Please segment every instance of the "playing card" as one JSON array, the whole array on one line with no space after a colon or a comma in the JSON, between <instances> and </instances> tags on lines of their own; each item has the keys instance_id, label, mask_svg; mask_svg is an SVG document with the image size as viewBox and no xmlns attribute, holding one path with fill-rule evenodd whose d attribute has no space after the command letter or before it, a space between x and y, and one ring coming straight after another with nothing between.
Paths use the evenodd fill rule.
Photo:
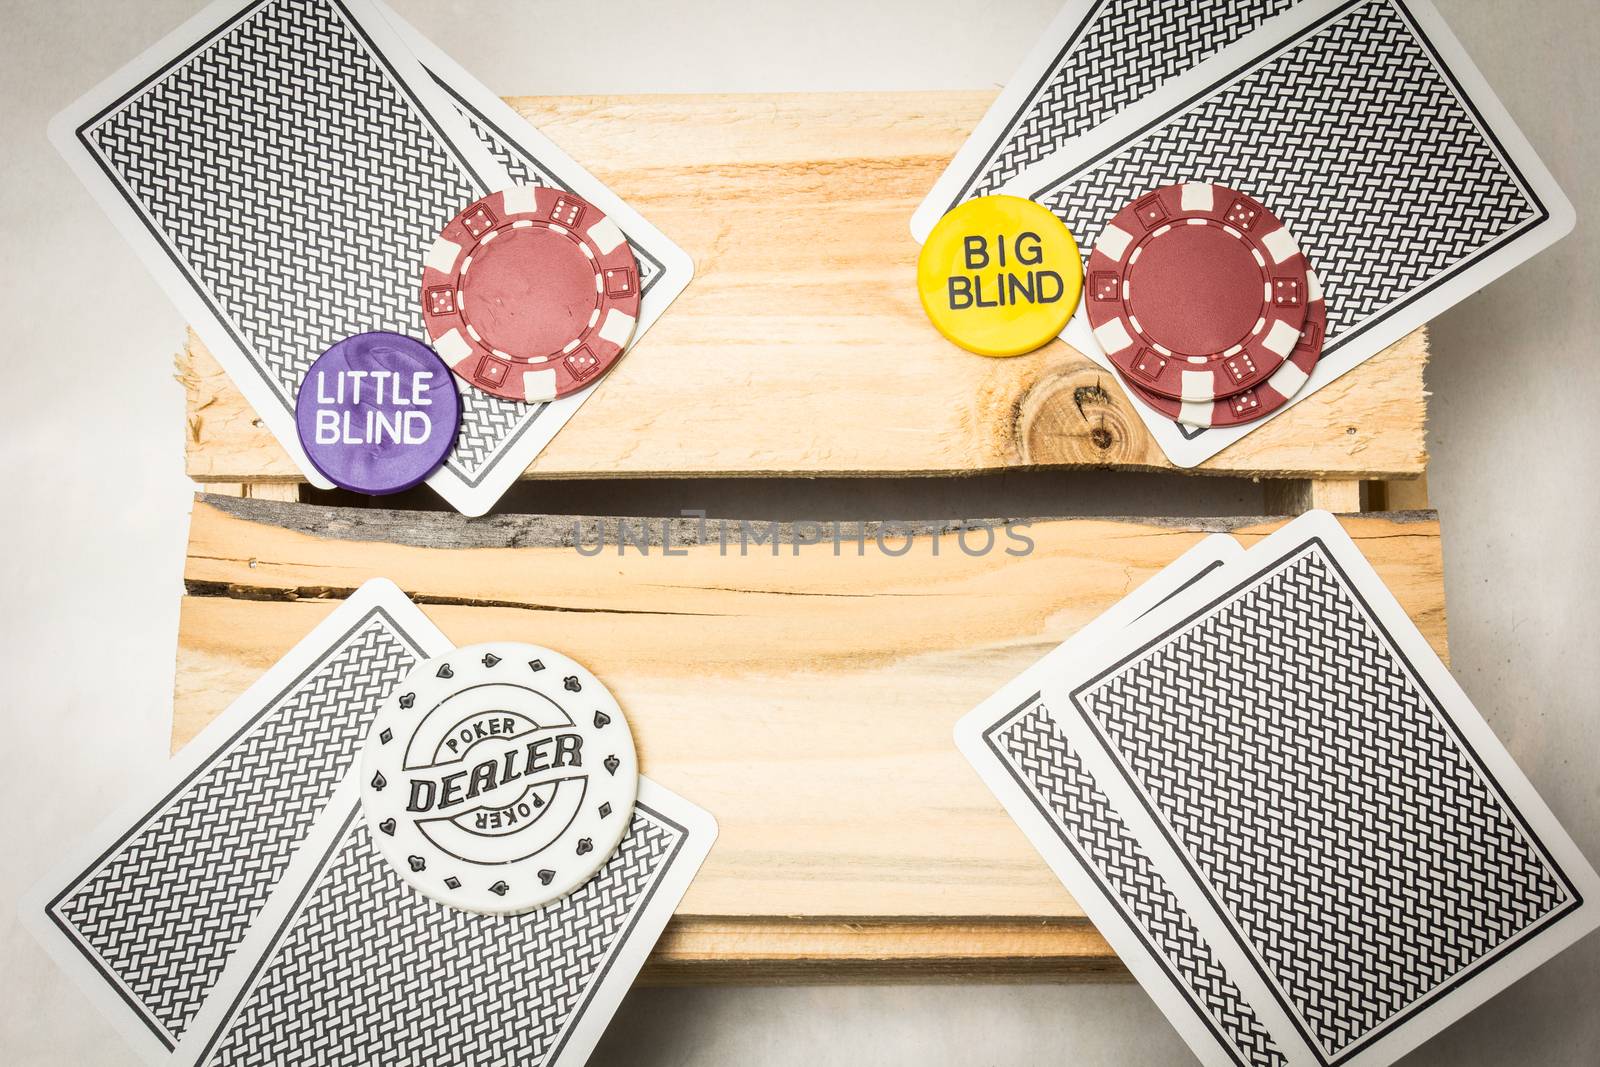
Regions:
<instances>
[{"instance_id":1,"label":"playing card","mask_svg":"<svg viewBox=\"0 0 1600 1067\"><path fill-rule=\"evenodd\" d=\"M695 271L691 258L630 205L592 175L380 0L373 0L443 94L516 184L534 184L573 191L601 210L622 229L639 266L641 289L639 317L632 343L636 343L687 286ZM462 431L451 459L467 487L457 508L473 516L487 511L593 392L595 385L543 405L516 405L463 385L467 406ZM521 417L514 425L506 417ZM481 408L481 418L470 415Z\"/></svg>"},{"instance_id":2,"label":"playing card","mask_svg":"<svg viewBox=\"0 0 1600 1067\"><path fill-rule=\"evenodd\" d=\"M1042 698L1055 724L1172 894L1178 910L1209 946L1288 1064L1387 1064L1598 925L1595 902L1600 880L1339 524L1326 512L1313 512L1286 526L1138 621L1061 664L1045 680Z\"/></svg>"},{"instance_id":3,"label":"playing card","mask_svg":"<svg viewBox=\"0 0 1600 1067\"><path fill-rule=\"evenodd\" d=\"M318 817L335 798L381 701L418 661L451 645L393 583L378 578L363 585L175 756L160 775L75 848L22 902L21 917L46 948L142 1055L155 1062L170 1062L172 1051L206 1002L256 917L302 847L318 843Z\"/></svg>"},{"instance_id":4,"label":"playing card","mask_svg":"<svg viewBox=\"0 0 1600 1067\"><path fill-rule=\"evenodd\" d=\"M465 124L368 0L218 0L54 119L51 138L312 484L330 487L303 454L294 423L294 402L304 369L331 343L353 333L383 329L422 337L418 290L421 255L460 206L509 183L503 169ZM459 478L446 468L429 481L449 499ZM468 420L481 427L483 414L473 409Z\"/></svg>"},{"instance_id":5,"label":"playing card","mask_svg":"<svg viewBox=\"0 0 1600 1067\"><path fill-rule=\"evenodd\" d=\"M1041 202L1068 224L1087 256L1107 219L1152 187L1180 181L1208 181L1247 191L1285 222L1319 276L1326 297L1327 327L1322 357L1291 406L1566 234L1574 224L1573 208L1427 0L1306 0L1023 172L1003 190ZM1207 459L1265 420L1234 428L1200 430L1182 427L1135 400L1134 405L1169 459L1186 468ZM1110 368L1080 308L1062 335L1069 344ZM1084 302L1095 299L1092 278L1085 285Z\"/></svg>"},{"instance_id":6,"label":"playing card","mask_svg":"<svg viewBox=\"0 0 1600 1067\"><path fill-rule=\"evenodd\" d=\"M962 201L999 191L1003 184L1074 137L1087 132L1211 54L1292 6L1295 0L1070 0L1050 25L911 218L911 231L920 244L943 213Z\"/></svg>"},{"instance_id":7,"label":"playing card","mask_svg":"<svg viewBox=\"0 0 1600 1067\"><path fill-rule=\"evenodd\" d=\"M177 1051L182 1064L309 1063L332 1065L455 1063L581 1064L587 1059L712 844L717 830L712 816L641 776L630 829L611 858L592 878L570 894L533 912L510 916L480 915L436 903L407 885L375 846L353 790L323 816L338 827L303 881L291 875L256 925L232 972Z\"/></svg>"},{"instance_id":8,"label":"playing card","mask_svg":"<svg viewBox=\"0 0 1600 1067\"><path fill-rule=\"evenodd\" d=\"M1218 1064L1283 1064L1284 1058L1235 985L1082 764L1069 740L1049 716L1041 691L1047 680L1101 641L1242 553L1235 539L1216 534L1199 543L962 718L955 729L957 745L1123 961L1154 998L1202 1062Z\"/></svg>"},{"instance_id":9,"label":"playing card","mask_svg":"<svg viewBox=\"0 0 1600 1067\"><path fill-rule=\"evenodd\" d=\"M370 0L220 0L56 118L51 138L188 318L258 414L314 485L329 484L305 458L294 422L295 397L306 368L328 345L351 334L383 329L425 339L419 306L422 257L447 222L472 200L518 181L547 179L590 197L625 229L639 262L644 289L638 335L686 283L691 270L684 254L408 28L396 28ZM427 482L463 514L486 512L581 403L585 392L545 405L510 402L463 384L461 428L454 448ZM400 35L431 61L425 71Z\"/></svg>"}]
</instances>

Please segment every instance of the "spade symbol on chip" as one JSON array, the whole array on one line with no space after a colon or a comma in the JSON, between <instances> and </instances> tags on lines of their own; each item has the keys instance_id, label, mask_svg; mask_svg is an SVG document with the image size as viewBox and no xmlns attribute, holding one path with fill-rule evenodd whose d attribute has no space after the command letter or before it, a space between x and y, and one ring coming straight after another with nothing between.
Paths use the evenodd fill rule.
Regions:
<instances>
[{"instance_id":1,"label":"spade symbol on chip","mask_svg":"<svg viewBox=\"0 0 1600 1067\"><path fill-rule=\"evenodd\" d=\"M500 662L500 658L492 653L486 653L481 661L486 668L492 668Z\"/></svg>"},{"instance_id":2,"label":"spade symbol on chip","mask_svg":"<svg viewBox=\"0 0 1600 1067\"><path fill-rule=\"evenodd\" d=\"M566 676L563 681L564 689L575 693L581 691L581 684L577 676Z\"/></svg>"},{"instance_id":3,"label":"spade symbol on chip","mask_svg":"<svg viewBox=\"0 0 1600 1067\"><path fill-rule=\"evenodd\" d=\"M620 765L620 761L614 754L606 757L603 764L608 773L614 775Z\"/></svg>"},{"instance_id":4,"label":"spade symbol on chip","mask_svg":"<svg viewBox=\"0 0 1600 1067\"><path fill-rule=\"evenodd\" d=\"M372 788L375 790L380 791L386 787L387 781L381 772L376 772L371 782Z\"/></svg>"},{"instance_id":5,"label":"spade symbol on chip","mask_svg":"<svg viewBox=\"0 0 1600 1067\"><path fill-rule=\"evenodd\" d=\"M594 725L597 729L602 728L610 723L610 717L603 712L597 710L594 715Z\"/></svg>"},{"instance_id":6,"label":"spade symbol on chip","mask_svg":"<svg viewBox=\"0 0 1600 1067\"><path fill-rule=\"evenodd\" d=\"M500 880L490 887L490 891L494 893L498 896L504 896L509 890L509 886L504 880Z\"/></svg>"},{"instance_id":7,"label":"spade symbol on chip","mask_svg":"<svg viewBox=\"0 0 1600 1067\"><path fill-rule=\"evenodd\" d=\"M408 860L410 868L413 872L420 872L425 869L426 863L423 857L416 855L409 855Z\"/></svg>"},{"instance_id":8,"label":"spade symbol on chip","mask_svg":"<svg viewBox=\"0 0 1600 1067\"><path fill-rule=\"evenodd\" d=\"M393 836L396 828L396 821L392 818L388 818L379 823L379 829L388 836Z\"/></svg>"}]
</instances>

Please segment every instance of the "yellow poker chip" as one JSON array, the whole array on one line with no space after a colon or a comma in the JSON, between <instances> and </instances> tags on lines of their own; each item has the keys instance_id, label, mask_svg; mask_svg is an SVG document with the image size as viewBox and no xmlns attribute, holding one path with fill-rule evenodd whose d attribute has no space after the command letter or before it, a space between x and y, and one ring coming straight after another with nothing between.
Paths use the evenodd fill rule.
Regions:
<instances>
[{"instance_id":1,"label":"yellow poker chip","mask_svg":"<svg viewBox=\"0 0 1600 1067\"><path fill-rule=\"evenodd\" d=\"M1062 332L1080 300L1083 276L1082 258L1072 233L1049 210L1027 199L995 194L966 202L946 213L929 234L918 259L918 289L923 308L936 329L949 340L973 352L988 356L1013 356L1036 349Z\"/></svg>"}]
</instances>

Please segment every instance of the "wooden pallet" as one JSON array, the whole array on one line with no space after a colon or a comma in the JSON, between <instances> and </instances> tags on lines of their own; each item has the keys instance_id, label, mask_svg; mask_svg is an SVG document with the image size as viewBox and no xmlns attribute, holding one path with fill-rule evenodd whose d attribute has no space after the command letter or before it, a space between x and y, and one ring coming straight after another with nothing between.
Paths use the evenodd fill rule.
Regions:
<instances>
[{"instance_id":1,"label":"wooden pallet","mask_svg":"<svg viewBox=\"0 0 1600 1067\"><path fill-rule=\"evenodd\" d=\"M384 574L399 583L456 642L517 638L555 646L588 664L616 693L634 724L644 771L717 815L720 839L645 970L653 982L1106 975L1126 972L952 745L954 719L1211 530L1231 529L1249 543L1278 524L1270 520L1037 519L1031 555L970 557L924 532L901 558L784 544L725 554L690 520L674 525L672 543L687 552L583 556L569 546L575 523L615 527L615 520L503 515L486 518L302 504L298 473L195 339L178 359L188 396L187 471L214 494L195 503L179 639L173 744L183 744L365 578ZM522 99L512 103L683 244L698 263L695 282L536 461L526 477L928 475L1048 466L1170 469L1111 377L1059 342L1030 356L992 361L957 351L933 333L916 304L907 218L990 98L989 93ZM1442 655L1447 640L1437 518L1426 508L1423 371L1427 343L1419 331L1205 464L1200 472L1262 479L1267 513L1288 515L1315 505L1352 514L1345 524Z\"/></svg>"}]
</instances>

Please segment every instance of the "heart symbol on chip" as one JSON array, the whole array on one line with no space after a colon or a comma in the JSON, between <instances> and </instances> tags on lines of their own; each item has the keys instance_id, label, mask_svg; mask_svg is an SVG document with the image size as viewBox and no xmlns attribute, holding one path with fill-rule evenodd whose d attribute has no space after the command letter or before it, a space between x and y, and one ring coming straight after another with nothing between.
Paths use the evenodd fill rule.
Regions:
<instances>
[{"instance_id":1,"label":"heart symbol on chip","mask_svg":"<svg viewBox=\"0 0 1600 1067\"><path fill-rule=\"evenodd\" d=\"M425 869L426 863L423 857L415 855L409 855L408 860L410 868L413 872L420 872Z\"/></svg>"},{"instance_id":2,"label":"heart symbol on chip","mask_svg":"<svg viewBox=\"0 0 1600 1067\"><path fill-rule=\"evenodd\" d=\"M541 869L538 873L538 877L542 885L549 885L555 876L555 871L548 869Z\"/></svg>"},{"instance_id":3,"label":"heart symbol on chip","mask_svg":"<svg viewBox=\"0 0 1600 1067\"><path fill-rule=\"evenodd\" d=\"M611 718L603 712L597 710L594 715L594 726L597 728L603 728L611 722Z\"/></svg>"},{"instance_id":4,"label":"heart symbol on chip","mask_svg":"<svg viewBox=\"0 0 1600 1067\"><path fill-rule=\"evenodd\" d=\"M454 678L454 672L452 666L448 663L444 663L438 669L436 673L438 678L449 679Z\"/></svg>"},{"instance_id":5,"label":"heart symbol on chip","mask_svg":"<svg viewBox=\"0 0 1600 1067\"><path fill-rule=\"evenodd\" d=\"M379 829L386 835L393 836L396 828L396 822L393 818L389 818L382 821L379 825Z\"/></svg>"}]
</instances>

